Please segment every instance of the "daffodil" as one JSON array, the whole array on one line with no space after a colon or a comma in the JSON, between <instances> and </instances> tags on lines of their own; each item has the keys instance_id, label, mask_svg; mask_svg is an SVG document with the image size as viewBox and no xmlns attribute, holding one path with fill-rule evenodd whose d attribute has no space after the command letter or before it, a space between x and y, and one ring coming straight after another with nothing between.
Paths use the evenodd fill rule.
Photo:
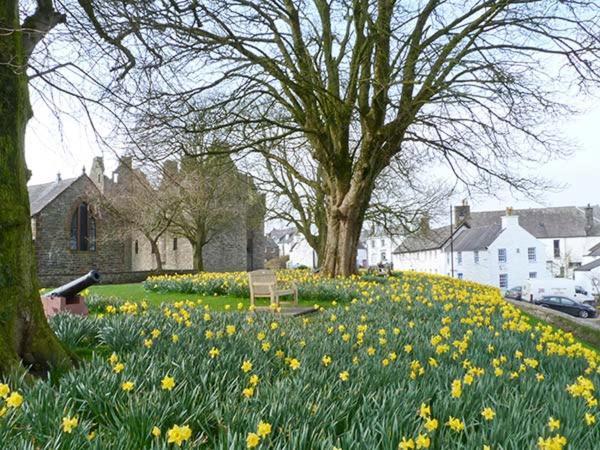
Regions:
<instances>
[{"instance_id":1,"label":"daffodil","mask_svg":"<svg viewBox=\"0 0 600 450\"><path fill-rule=\"evenodd\" d=\"M250 448L254 448L258 446L260 442L260 438L258 434L252 432L247 435L246 442L246 447L250 449Z\"/></svg>"},{"instance_id":2,"label":"daffodil","mask_svg":"<svg viewBox=\"0 0 600 450\"><path fill-rule=\"evenodd\" d=\"M130 392L134 389L135 385L134 382L130 381L124 381L121 386L122 390L126 392Z\"/></svg>"},{"instance_id":3,"label":"daffodil","mask_svg":"<svg viewBox=\"0 0 600 450\"><path fill-rule=\"evenodd\" d=\"M62 429L64 433L68 433L69 434L77 427L79 422L77 417L73 417L67 416L62 419Z\"/></svg>"},{"instance_id":4,"label":"daffodil","mask_svg":"<svg viewBox=\"0 0 600 450\"><path fill-rule=\"evenodd\" d=\"M161 389L170 391L174 388L176 383L175 382L174 378L170 376L165 376L161 381Z\"/></svg>"},{"instance_id":5,"label":"daffodil","mask_svg":"<svg viewBox=\"0 0 600 450\"><path fill-rule=\"evenodd\" d=\"M264 438L268 436L271 432L271 426L270 424L266 422L260 421L257 428L257 434L262 438Z\"/></svg>"},{"instance_id":6,"label":"daffodil","mask_svg":"<svg viewBox=\"0 0 600 450\"><path fill-rule=\"evenodd\" d=\"M182 426L175 425L170 429L166 433L168 443L173 443L178 446L181 446L183 442L189 440L191 437L192 432L190 427L188 425Z\"/></svg>"},{"instance_id":7,"label":"daffodil","mask_svg":"<svg viewBox=\"0 0 600 450\"><path fill-rule=\"evenodd\" d=\"M23 402L23 397L17 392L12 392L6 399L6 405L11 408L17 408L21 406Z\"/></svg>"}]
</instances>

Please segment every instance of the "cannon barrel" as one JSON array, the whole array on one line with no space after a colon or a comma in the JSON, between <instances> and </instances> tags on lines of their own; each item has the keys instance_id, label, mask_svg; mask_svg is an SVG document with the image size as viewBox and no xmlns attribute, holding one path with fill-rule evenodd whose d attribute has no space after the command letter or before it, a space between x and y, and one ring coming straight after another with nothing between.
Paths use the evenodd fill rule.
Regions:
<instances>
[{"instance_id":1,"label":"cannon barrel","mask_svg":"<svg viewBox=\"0 0 600 450\"><path fill-rule=\"evenodd\" d=\"M100 275L97 271L93 270L87 274L70 282L55 289L46 295L54 297L55 296L69 298L74 296L83 290L90 286L99 282L100 280Z\"/></svg>"}]
</instances>

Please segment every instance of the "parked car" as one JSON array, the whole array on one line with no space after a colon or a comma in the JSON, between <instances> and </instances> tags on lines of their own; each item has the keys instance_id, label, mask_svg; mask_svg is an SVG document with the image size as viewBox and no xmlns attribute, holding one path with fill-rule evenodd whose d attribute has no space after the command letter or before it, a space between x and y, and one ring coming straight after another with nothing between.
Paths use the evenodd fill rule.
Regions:
<instances>
[{"instance_id":1,"label":"parked car","mask_svg":"<svg viewBox=\"0 0 600 450\"><path fill-rule=\"evenodd\" d=\"M580 303L590 302L594 301L594 297L578 284L574 280L562 278L552 278L548 279L530 279L525 282L522 291L522 299L526 301L533 302L539 301L545 296L556 296L568 298Z\"/></svg>"},{"instance_id":2,"label":"parked car","mask_svg":"<svg viewBox=\"0 0 600 450\"><path fill-rule=\"evenodd\" d=\"M507 298L517 300L522 300L522 286L516 286L506 291L504 295L506 299Z\"/></svg>"},{"instance_id":3,"label":"parked car","mask_svg":"<svg viewBox=\"0 0 600 450\"><path fill-rule=\"evenodd\" d=\"M577 302L569 298L561 296L545 296L533 303L552 309L553 309L581 318L593 318L597 316L597 312L596 309L589 305Z\"/></svg>"}]
</instances>

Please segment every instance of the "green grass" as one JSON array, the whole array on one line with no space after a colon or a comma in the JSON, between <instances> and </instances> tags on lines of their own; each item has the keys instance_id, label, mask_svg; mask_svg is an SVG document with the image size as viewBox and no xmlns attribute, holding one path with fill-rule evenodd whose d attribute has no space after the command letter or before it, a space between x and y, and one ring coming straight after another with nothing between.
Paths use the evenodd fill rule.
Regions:
<instances>
[{"instance_id":1,"label":"green grass","mask_svg":"<svg viewBox=\"0 0 600 450\"><path fill-rule=\"evenodd\" d=\"M220 311L224 311L228 304L233 311L237 308L238 303L242 303L245 309L249 308L250 302L249 298L241 298L230 296L208 296L196 294L180 293L167 293L146 291L143 287L142 283L135 283L131 284L96 285L89 288L91 294L104 297L116 297L126 301L138 302L145 300L152 306L158 306L164 303L173 303L179 301L203 299L203 303L210 305L211 310ZM316 304L325 307L331 306L331 301L324 301L304 300L300 299L298 304L306 306L312 306ZM269 299L262 299L257 299L257 305L262 306L268 305ZM282 298L283 302L289 298Z\"/></svg>"}]
</instances>

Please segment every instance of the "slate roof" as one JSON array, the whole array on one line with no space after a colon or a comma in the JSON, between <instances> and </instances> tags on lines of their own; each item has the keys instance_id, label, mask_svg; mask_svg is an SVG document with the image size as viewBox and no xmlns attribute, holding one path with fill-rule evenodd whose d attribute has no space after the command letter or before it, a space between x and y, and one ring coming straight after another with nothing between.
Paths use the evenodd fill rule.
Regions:
<instances>
[{"instance_id":1,"label":"slate roof","mask_svg":"<svg viewBox=\"0 0 600 450\"><path fill-rule=\"evenodd\" d=\"M434 229L430 229L426 232L417 233L409 236L395 249L393 253L408 253L429 250L440 248L450 237L450 226L446 226Z\"/></svg>"},{"instance_id":2,"label":"slate roof","mask_svg":"<svg viewBox=\"0 0 600 450\"><path fill-rule=\"evenodd\" d=\"M33 216L41 211L51 202L66 189L74 183L79 178L71 178L37 185L32 185L28 186L30 206L30 214Z\"/></svg>"},{"instance_id":3,"label":"slate roof","mask_svg":"<svg viewBox=\"0 0 600 450\"><path fill-rule=\"evenodd\" d=\"M586 232L586 226L585 207L578 207L574 206L542 208L518 209L513 210L513 215L519 216L519 223L524 229L537 238L558 238L596 236L600 236L600 205L593 206L594 216L593 226L588 235ZM497 211L471 212L471 220L468 222L474 227L489 225L493 223L501 224L501 217L506 214L505 210Z\"/></svg>"},{"instance_id":4,"label":"slate roof","mask_svg":"<svg viewBox=\"0 0 600 450\"><path fill-rule=\"evenodd\" d=\"M574 206L542 208L518 209L513 210L513 215L518 216L520 226L537 238L558 238L596 236L600 236L600 206L596 205L593 209L594 219L592 229L586 232L586 224L585 207L578 207ZM469 251L486 248L500 233L501 217L507 214L505 210L492 211L472 212L469 222L470 228L457 235L454 242L454 251ZM408 237L393 253L406 253L438 249L444 245L450 234L449 226L429 230L426 235L416 234ZM600 257L600 243L598 248L593 247Z\"/></svg>"},{"instance_id":5,"label":"slate roof","mask_svg":"<svg viewBox=\"0 0 600 450\"><path fill-rule=\"evenodd\" d=\"M293 237L296 233L296 229L293 227L288 228L280 229L274 229L269 232L268 235L270 237L277 243L286 243L292 241Z\"/></svg>"},{"instance_id":6,"label":"slate roof","mask_svg":"<svg viewBox=\"0 0 600 450\"><path fill-rule=\"evenodd\" d=\"M600 257L600 243L591 248L589 252L588 256L596 256Z\"/></svg>"},{"instance_id":7,"label":"slate roof","mask_svg":"<svg viewBox=\"0 0 600 450\"><path fill-rule=\"evenodd\" d=\"M600 258L587 264L581 266L574 269L574 271L589 271L598 267L600 267Z\"/></svg>"},{"instance_id":8,"label":"slate roof","mask_svg":"<svg viewBox=\"0 0 600 450\"><path fill-rule=\"evenodd\" d=\"M490 225L470 228L465 227L463 231L454 238L453 246L453 250L457 252L468 251L473 251L487 249L496 239L502 231L501 225L498 222ZM446 245L446 250L449 250L449 244Z\"/></svg>"}]
</instances>

